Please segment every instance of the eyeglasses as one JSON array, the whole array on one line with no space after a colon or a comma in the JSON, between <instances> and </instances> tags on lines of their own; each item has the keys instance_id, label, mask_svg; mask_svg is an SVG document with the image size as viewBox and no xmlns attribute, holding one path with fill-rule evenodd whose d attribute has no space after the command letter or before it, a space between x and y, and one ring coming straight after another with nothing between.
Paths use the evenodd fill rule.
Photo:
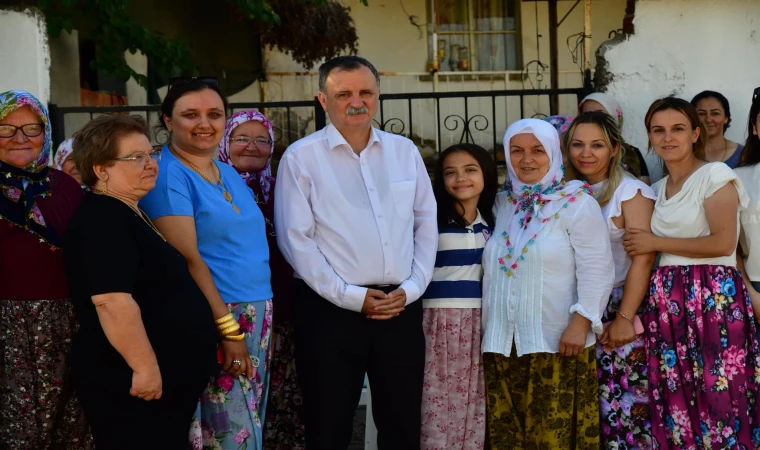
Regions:
<instances>
[{"instance_id":1,"label":"eyeglasses","mask_svg":"<svg viewBox=\"0 0 760 450\"><path fill-rule=\"evenodd\" d=\"M268 139L264 138L260 138L252 139L246 136L239 136L231 139L231 143L241 146L247 147L252 141L256 147L261 150L270 150L272 147L272 141Z\"/></svg>"},{"instance_id":2,"label":"eyeglasses","mask_svg":"<svg viewBox=\"0 0 760 450\"><path fill-rule=\"evenodd\" d=\"M759 95L760 97L760 87L756 87L753 94L753 101L758 98Z\"/></svg>"},{"instance_id":3,"label":"eyeglasses","mask_svg":"<svg viewBox=\"0 0 760 450\"><path fill-rule=\"evenodd\" d=\"M155 160L156 162L160 162L161 158L161 150L153 150L150 154L142 153L137 153L136 155L118 158L113 159L116 161L130 161L134 162L136 166L141 167L145 167L151 159Z\"/></svg>"},{"instance_id":4,"label":"eyeglasses","mask_svg":"<svg viewBox=\"0 0 760 450\"><path fill-rule=\"evenodd\" d=\"M0 124L0 138L11 138L16 135L17 131L21 130L23 134L27 137L36 137L40 135L44 130L44 126L41 124L34 123L20 126L16 126L7 124Z\"/></svg>"},{"instance_id":5,"label":"eyeglasses","mask_svg":"<svg viewBox=\"0 0 760 450\"><path fill-rule=\"evenodd\" d=\"M197 77L174 77L169 80L168 88L169 92L173 87L178 86L184 85L192 82L197 81L210 86L219 86L219 80L217 77L203 76Z\"/></svg>"}]
</instances>

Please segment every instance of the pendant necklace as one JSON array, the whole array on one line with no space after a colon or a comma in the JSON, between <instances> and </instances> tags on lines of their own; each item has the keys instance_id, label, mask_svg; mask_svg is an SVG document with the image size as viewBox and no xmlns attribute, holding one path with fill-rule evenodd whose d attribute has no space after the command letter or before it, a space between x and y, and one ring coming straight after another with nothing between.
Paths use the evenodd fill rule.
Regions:
<instances>
[{"instance_id":1,"label":"pendant necklace","mask_svg":"<svg viewBox=\"0 0 760 450\"><path fill-rule=\"evenodd\" d=\"M184 162L194 171L210 184L217 185L221 188L225 200L229 202L236 213L240 214L239 208L234 204L232 195L228 192L223 184L220 171L216 164L211 160L211 164L215 172L218 181L215 182L207 176L196 166L191 162L179 154L170 146L173 155Z\"/></svg>"}]
</instances>

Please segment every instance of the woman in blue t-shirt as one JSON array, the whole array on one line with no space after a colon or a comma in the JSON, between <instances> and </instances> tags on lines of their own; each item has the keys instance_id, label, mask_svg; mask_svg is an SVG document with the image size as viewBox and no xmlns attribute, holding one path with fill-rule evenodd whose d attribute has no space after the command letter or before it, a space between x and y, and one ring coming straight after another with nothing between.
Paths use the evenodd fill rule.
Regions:
<instances>
[{"instance_id":1,"label":"woman in blue t-shirt","mask_svg":"<svg viewBox=\"0 0 760 450\"><path fill-rule=\"evenodd\" d=\"M220 337L219 359L224 370L210 381L190 429L191 448L202 448L203 441L212 439L224 449L239 448L245 443L249 450L262 448L262 428L267 395L272 311L269 258L264 219L251 190L231 166L214 160L225 126L227 103L214 78L183 78L173 80L161 109L161 123L170 132L170 142L163 148L156 187L139 203L166 238L187 260L191 274L211 305Z\"/></svg>"}]
</instances>

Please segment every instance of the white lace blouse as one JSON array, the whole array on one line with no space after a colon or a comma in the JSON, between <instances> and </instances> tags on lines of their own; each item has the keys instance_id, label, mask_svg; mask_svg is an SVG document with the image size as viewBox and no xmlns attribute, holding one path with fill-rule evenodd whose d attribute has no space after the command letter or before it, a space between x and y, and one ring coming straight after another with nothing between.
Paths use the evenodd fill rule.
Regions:
<instances>
[{"instance_id":1,"label":"white lace blouse","mask_svg":"<svg viewBox=\"0 0 760 450\"><path fill-rule=\"evenodd\" d=\"M483 331L482 351L510 356L513 342L519 356L534 353L558 353L559 340L575 312L589 319L592 323L587 336L585 347L593 345L596 339L595 333L602 333L601 317L606 307L613 283L614 269L607 227L598 204L593 197L586 195L580 197L561 211L559 218L551 221L540 231L513 276L509 277L501 269L498 259L508 253L503 234L513 216L513 205L508 201L506 192L497 196L495 208L495 230L485 246L483 258L484 278L484 293L482 309Z\"/></svg>"}]
</instances>

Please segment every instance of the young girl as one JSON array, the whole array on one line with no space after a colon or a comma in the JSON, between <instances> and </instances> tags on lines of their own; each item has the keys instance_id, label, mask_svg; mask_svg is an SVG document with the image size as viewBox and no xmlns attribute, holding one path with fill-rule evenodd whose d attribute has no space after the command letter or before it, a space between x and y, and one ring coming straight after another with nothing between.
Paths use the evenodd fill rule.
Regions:
<instances>
[{"instance_id":1,"label":"young girl","mask_svg":"<svg viewBox=\"0 0 760 450\"><path fill-rule=\"evenodd\" d=\"M487 151L477 145L459 144L448 148L440 156L434 183L434 191L438 206L439 243L433 278L423 297L424 318L423 325L426 341L424 388L422 406L421 449L483 449L485 436L485 411L484 382L480 351L481 333L481 284L483 273L481 266L482 251L492 229L493 219L492 209L497 189L497 173L495 163Z\"/></svg>"},{"instance_id":2,"label":"young girl","mask_svg":"<svg viewBox=\"0 0 760 450\"><path fill-rule=\"evenodd\" d=\"M566 172L567 179L578 179L590 183L594 196L600 204L603 216L608 228L615 271L613 288L602 320L605 328L597 343L596 351L599 381L601 435L601 449L651 448L651 426L648 396L647 369L643 331L637 316L639 308L649 288L649 278L655 258L654 252L632 257L628 256L622 244L625 227L649 230L656 196L650 187L623 170L623 142L616 124L606 112L594 111L579 115L563 138L563 146L569 162Z\"/></svg>"}]
</instances>

